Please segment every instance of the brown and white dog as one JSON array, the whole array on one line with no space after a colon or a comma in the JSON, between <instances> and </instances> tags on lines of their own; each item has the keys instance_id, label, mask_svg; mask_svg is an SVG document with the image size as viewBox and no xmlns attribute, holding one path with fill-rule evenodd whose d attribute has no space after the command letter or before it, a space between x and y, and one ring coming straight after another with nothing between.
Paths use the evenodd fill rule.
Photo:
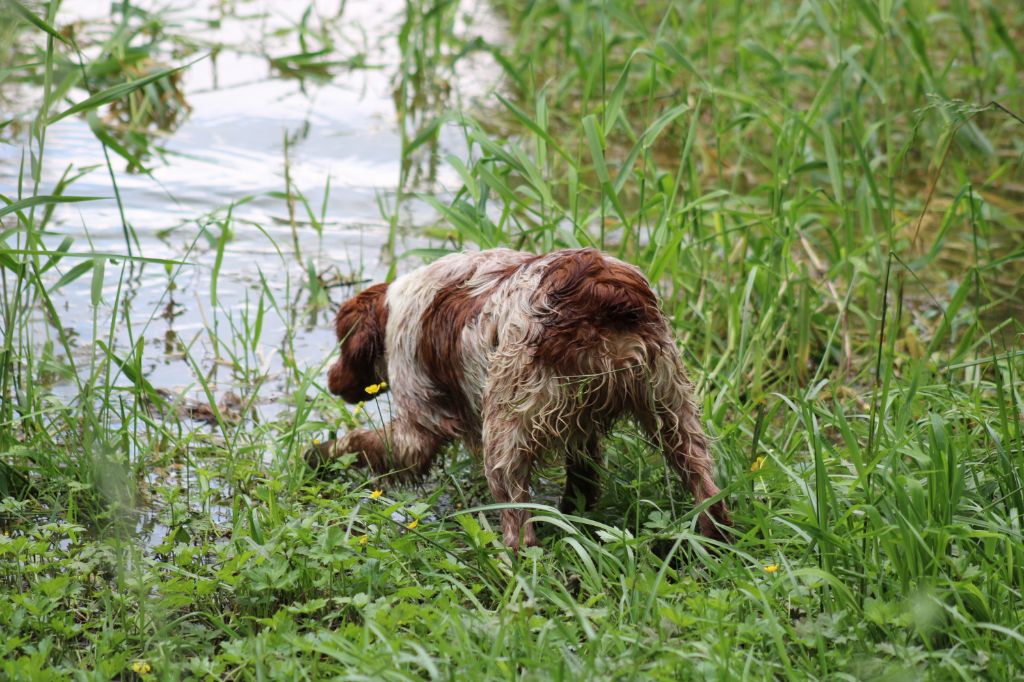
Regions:
<instances>
[{"instance_id":1,"label":"brown and white dog","mask_svg":"<svg viewBox=\"0 0 1024 682\"><path fill-rule=\"evenodd\" d=\"M485 475L498 503L528 503L532 468L546 456L564 455L567 472L562 508L568 512L580 498L588 509L596 502L601 438L618 418L630 415L661 446L668 461L684 479L697 505L718 493L698 409L668 325L650 285L639 269L592 249L571 249L540 256L504 249L451 254L385 284L375 284L342 305L335 318L341 356L329 369L328 388L350 403L367 399L366 387L385 381L392 392L392 423L378 430L356 430L309 453L311 465L344 453L356 453L358 463L379 474L424 475L444 444L460 438L473 453L482 454ZM537 543L527 510L506 508L500 516L504 543L512 548ZM721 538L730 521L724 502L718 500L700 516L699 527L704 535Z\"/></svg>"}]
</instances>

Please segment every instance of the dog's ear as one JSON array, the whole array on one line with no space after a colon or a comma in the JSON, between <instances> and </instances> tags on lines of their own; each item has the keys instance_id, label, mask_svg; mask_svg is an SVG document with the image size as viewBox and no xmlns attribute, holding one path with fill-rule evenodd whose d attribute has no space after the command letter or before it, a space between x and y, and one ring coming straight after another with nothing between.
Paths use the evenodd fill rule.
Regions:
<instances>
[{"instance_id":1,"label":"dog's ear","mask_svg":"<svg viewBox=\"0 0 1024 682\"><path fill-rule=\"evenodd\" d=\"M333 394L338 395L348 402L355 403L368 398L365 387L383 382L386 325L388 313L385 298L388 284L375 284L341 305L335 319L336 332L340 348L340 357L330 368L328 374L328 388Z\"/></svg>"}]
</instances>

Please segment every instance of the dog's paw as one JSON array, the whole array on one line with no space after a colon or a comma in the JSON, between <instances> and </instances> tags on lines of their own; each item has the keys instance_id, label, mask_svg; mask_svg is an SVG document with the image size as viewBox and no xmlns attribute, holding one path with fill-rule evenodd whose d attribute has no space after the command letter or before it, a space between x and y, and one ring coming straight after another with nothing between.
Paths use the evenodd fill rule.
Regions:
<instances>
[{"instance_id":1,"label":"dog's paw","mask_svg":"<svg viewBox=\"0 0 1024 682\"><path fill-rule=\"evenodd\" d=\"M322 469L333 457L333 448L336 442L333 440L323 442L315 443L304 453L303 458L307 465L315 471Z\"/></svg>"},{"instance_id":2,"label":"dog's paw","mask_svg":"<svg viewBox=\"0 0 1024 682\"><path fill-rule=\"evenodd\" d=\"M702 535L710 539L725 543L730 543L733 532L732 521L724 501L719 501L709 507L699 518L699 527Z\"/></svg>"}]
</instances>

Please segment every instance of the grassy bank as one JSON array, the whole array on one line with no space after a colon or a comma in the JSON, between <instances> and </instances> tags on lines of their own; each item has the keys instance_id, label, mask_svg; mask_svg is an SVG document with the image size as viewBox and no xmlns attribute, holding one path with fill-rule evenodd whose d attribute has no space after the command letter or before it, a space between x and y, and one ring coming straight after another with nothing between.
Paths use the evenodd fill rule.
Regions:
<instances>
[{"instance_id":1,"label":"grassy bank","mask_svg":"<svg viewBox=\"0 0 1024 682\"><path fill-rule=\"evenodd\" d=\"M74 200L73 183L43 184L47 129L73 105L65 100L78 58L56 8L3 6L36 48L0 50L41 103L23 125L31 142L17 188L3 188L0 236L0 524L0 669L7 678L413 679L1012 678L1022 675L1024 372L1024 201L1024 20L1011 1L684 3L494 2L508 24L507 43L483 40L455 3L410 3L395 30L402 57L394 82L403 159L399 194L381 209L401 254L402 207L441 159L458 172L460 185L428 196L440 219L422 228L437 248L508 246L540 251L568 245L596 245L639 265L657 283L699 393L738 531L733 546L711 547L695 534L689 501L656 454L627 423L612 436L599 509L585 517L563 517L548 506L535 511L542 545L511 557L498 540L479 464L456 448L422 486L389 487L351 470L316 481L300 460L311 441L382 416L371 404L354 416L323 393L323 365L296 361L288 341L302 330L297 314L282 347L290 389L285 409L266 421L249 416L265 390L259 352L263 312L324 304L311 275L306 299L261 288L249 314L210 323L216 355L246 381L238 405L217 405L200 357L189 361L210 405L209 428L147 381L144 338L126 347L112 343L128 314L119 286L111 301L102 288L105 274L159 254L141 253L126 223L124 250L115 260L91 252L88 239L53 240L51 207ZM495 61L503 75L502 95L457 107L446 83L473 54ZM439 159L438 133L456 127L468 142L465 156ZM52 304L60 287L95 281L73 313ZM93 339L72 338L59 323L68 314L93 315ZM538 504L555 504L560 472L552 470L538 486ZM126 93L96 82L86 113ZM164 258L171 283L188 259Z\"/></svg>"}]
</instances>

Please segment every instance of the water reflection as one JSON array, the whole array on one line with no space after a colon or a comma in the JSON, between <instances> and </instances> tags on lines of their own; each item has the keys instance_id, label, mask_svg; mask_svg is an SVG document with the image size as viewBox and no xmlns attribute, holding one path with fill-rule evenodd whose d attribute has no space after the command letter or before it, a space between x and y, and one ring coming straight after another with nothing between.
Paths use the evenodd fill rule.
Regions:
<instances>
[{"instance_id":1,"label":"water reflection","mask_svg":"<svg viewBox=\"0 0 1024 682\"><path fill-rule=\"evenodd\" d=\"M86 275L53 293L63 326L74 339L72 360L83 373L100 350L89 340L113 326L112 352L127 358L140 338L145 344L142 367L151 386L199 399L196 371L215 383L218 393L262 391L254 406L268 420L284 408L280 400L298 387L284 358L302 365L318 364L334 349L329 320L334 305L362 282L385 277L391 264L382 255L421 243L409 227L432 222L434 212L412 195L458 186L457 176L439 161L443 153L464 153L461 132L437 123L443 111L490 92L501 74L485 57L453 61L457 47L446 46L413 69L410 62L441 42L437 27L401 1L296 3L289 0L235 1L160 10L161 3L133 3L141 8L128 24L140 32L130 55L105 52L122 27L107 1L87 0L63 4L57 26L71 26L87 58L108 66L114 80L133 70L138 74L210 54L161 86L144 91L93 118L66 117L47 131L42 194L67 170L85 171L68 192L107 200L57 207L48 244L73 236L78 251L125 253L125 229L136 235L140 255L185 261L187 265L106 263L97 318L90 308L92 283ZM112 165L124 211L123 220L95 130L98 126L140 162ZM493 35L500 23L481 2L449 7L462 25L472 15L475 32ZM16 184L24 140L0 146L0 186ZM77 388L64 377L53 377L58 391L71 400ZM37 340L53 338L41 314L31 330ZM53 270L54 281L79 261L69 259ZM90 74L94 90L108 84L97 69ZM408 21L414 23L406 33L412 47L398 39ZM253 319L261 315L259 338L253 338ZM87 93L72 89L70 100L81 101ZM159 154L145 157L142 140Z\"/></svg>"}]
</instances>

